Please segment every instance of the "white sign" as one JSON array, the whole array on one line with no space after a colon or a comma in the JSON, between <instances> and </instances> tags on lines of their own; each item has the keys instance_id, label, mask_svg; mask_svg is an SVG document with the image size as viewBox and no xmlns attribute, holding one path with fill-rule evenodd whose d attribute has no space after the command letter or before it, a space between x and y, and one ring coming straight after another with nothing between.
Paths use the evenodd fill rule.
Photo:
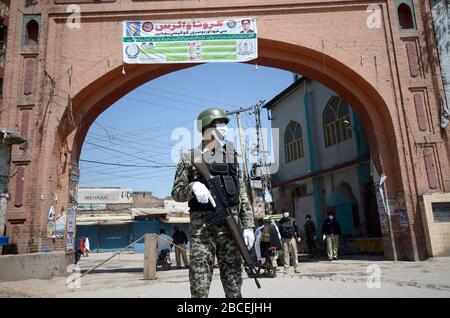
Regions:
<instances>
[{"instance_id":1,"label":"white sign","mask_svg":"<svg viewBox=\"0 0 450 318\"><path fill-rule=\"evenodd\" d=\"M164 209L167 210L181 212L186 212L189 210L188 203L186 202L177 202L173 200L164 200Z\"/></svg>"},{"instance_id":2,"label":"white sign","mask_svg":"<svg viewBox=\"0 0 450 318\"><path fill-rule=\"evenodd\" d=\"M101 210L105 210L106 208L106 204L98 203L96 204L78 204L77 206L77 210L80 211L86 211Z\"/></svg>"},{"instance_id":3,"label":"white sign","mask_svg":"<svg viewBox=\"0 0 450 318\"><path fill-rule=\"evenodd\" d=\"M66 250L69 251L74 251L75 246L74 241L74 233L72 232L68 232L67 235L66 246Z\"/></svg>"},{"instance_id":4,"label":"white sign","mask_svg":"<svg viewBox=\"0 0 450 318\"><path fill-rule=\"evenodd\" d=\"M132 189L112 189L90 188L78 188L78 204L95 204L99 203L122 204L130 204L133 202L132 197Z\"/></svg>"}]
</instances>

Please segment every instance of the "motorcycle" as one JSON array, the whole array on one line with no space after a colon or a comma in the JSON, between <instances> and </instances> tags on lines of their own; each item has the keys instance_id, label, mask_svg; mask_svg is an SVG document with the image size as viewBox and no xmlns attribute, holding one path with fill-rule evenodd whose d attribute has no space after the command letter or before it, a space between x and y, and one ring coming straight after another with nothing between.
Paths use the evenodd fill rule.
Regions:
<instances>
[{"instance_id":1,"label":"motorcycle","mask_svg":"<svg viewBox=\"0 0 450 318\"><path fill-rule=\"evenodd\" d=\"M157 261L157 266L161 267L166 270L170 270L171 269L170 250L168 249L163 249L158 256Z\"/></svg>"}]
</instances>

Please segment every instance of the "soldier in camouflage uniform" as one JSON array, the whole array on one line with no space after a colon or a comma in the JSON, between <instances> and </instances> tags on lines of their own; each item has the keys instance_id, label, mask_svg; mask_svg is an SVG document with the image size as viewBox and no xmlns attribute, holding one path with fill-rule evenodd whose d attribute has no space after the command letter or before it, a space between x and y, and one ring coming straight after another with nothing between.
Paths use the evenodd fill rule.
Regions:
<instances>
[{"instance_id":1,"label":"soldier in camouflage uniform","mask_svg":"<svg viewBox=\"0 0 450 318\"><path fill-rule=\"evenodd\" d=\"M189 274L191 294L193 298L207 298L212 278L215 258L217 256L222 284L227 298L240 298L242 282L242 258L224 221L211 227L206 225L206 217L214 208L214 201L204 183L204 179L193 165L194 149L183 154L178 164L171 196L178 202L189 202L190 212L190 231L191 241ZM203 111L198 118L198 125L203 134L202 144L197 148L203 154L202 159L207 165L212 175L220 175L227 198L232 205L231 209L236 221L240 221L244 230L243 236L248 248L252 247L254 240L253 228L254 222L250 204L243 183L236 158L236 153L231 143L222 145L226 132L225 126L230 121L223 110L213 108ZM213 160L207 159L208 155L215 158ZM210 134L211 131L216 133Z\"/></svg>"}]
</instances>

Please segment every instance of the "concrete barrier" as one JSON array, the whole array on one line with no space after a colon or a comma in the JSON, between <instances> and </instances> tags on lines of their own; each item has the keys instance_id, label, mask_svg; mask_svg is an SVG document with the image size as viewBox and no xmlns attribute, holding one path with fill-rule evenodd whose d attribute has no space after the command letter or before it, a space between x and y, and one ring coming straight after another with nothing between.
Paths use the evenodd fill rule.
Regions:
<instances>
[{"instance_id":1,"label":"concrete barrier","mask_svg":"<svg viewBox=\"0 0 450 318\"><path fill-rule=\"evenodd\" d=\"M0 281L12 281L30 279L49 279L56 276L65 276L71 274L66 271L69 264L73 264L74 260L74 256L73 253L59 252L50 252L46 253L36 253L13 255L0 255Z\"/></svg>"}]
</instances>

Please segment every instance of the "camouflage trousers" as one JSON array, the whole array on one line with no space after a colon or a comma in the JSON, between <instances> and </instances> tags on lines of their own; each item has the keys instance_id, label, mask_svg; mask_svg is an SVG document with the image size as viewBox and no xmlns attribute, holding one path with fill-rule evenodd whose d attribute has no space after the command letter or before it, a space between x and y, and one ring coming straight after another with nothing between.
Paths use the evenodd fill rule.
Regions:
<instances>
[{"instance_id":1,"label":"camouflage trousers","mask_svg":"<svg viewBox=\"0 0 450 318\"><path fill-rule=\"evenodd\" d=\"M226 298L241 298L242 274L242 258L229 232L227 227L224 223L212 226L206 226L206 216L208 212L191 212L191 225L190 234L191 238L190 257L190 266L189 273L191 296L193 298L207 298L209 293L210 286L213 274L215 259L217 257L221 280L224 290Z\"/></svg>"}]
</instances>

